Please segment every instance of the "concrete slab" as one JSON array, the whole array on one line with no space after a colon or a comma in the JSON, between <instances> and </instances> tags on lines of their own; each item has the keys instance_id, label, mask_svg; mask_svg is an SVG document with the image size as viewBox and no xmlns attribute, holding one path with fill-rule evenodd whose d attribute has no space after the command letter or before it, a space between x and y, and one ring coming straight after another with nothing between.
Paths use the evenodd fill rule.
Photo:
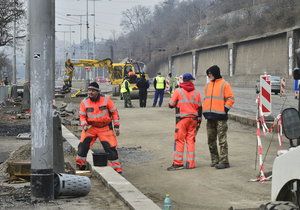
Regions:
<instances>
[{"instance_id":1,"label":"concrete slab","mask_svg":"<svg viewBox=\"0 0 300 210\"><path fill-rule=\"evenodd\" d=\"M157 210L162 208L158 206L151 200L142 193L122 176L116 172L110 167L96 167L91 164L93 161L91 153L88 153L87 160L90 164L96 176L101 179L102 182L108 187L122 200L132 209L144 209L146 208L150 210ZM64 126L62 126L62 132L63 136L70 144L74 149L77 149L78 143L79 141L77 137L73 134Z\"/></svg>"}]
</instances>

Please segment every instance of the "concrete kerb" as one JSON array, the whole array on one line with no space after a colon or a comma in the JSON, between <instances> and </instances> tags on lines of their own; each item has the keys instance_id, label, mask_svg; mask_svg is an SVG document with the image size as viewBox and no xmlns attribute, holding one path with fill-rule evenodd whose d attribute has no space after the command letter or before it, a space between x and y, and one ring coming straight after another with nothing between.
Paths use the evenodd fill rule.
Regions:
<instances>
[{"instance_id":1,"label":"concrete kerb","mask_svg":"<svg viewBox=\"0 0 300 210\"><path fill-rule=\"evenodd\" d=\"M122 176L116 172L110 167L97 167L93 166L92 162L93 162L92 154L88 152L87 160L93 170L93 174L98 178L108 187L127 205L132 209L138 209L136 210L142 209L157 210L162 209L158 206L151 200L142 193L128 181ZM79 142L79 139L64 126L62 124L62 134L65 139L69 142L72 147L76 150Z\"/></svg>"},{"instance_id":2,"label":"concrete kerb","mask_svg":"<svg viewBox=\"0 0 300 210\"><path fill-rule=\"evenodd\" d=\"M245 125L254 126L256 127L256 118L254 117L247 116L235 113L228 113L228 118L231 120L233 120Z\"/></svg>"}]
</instances>

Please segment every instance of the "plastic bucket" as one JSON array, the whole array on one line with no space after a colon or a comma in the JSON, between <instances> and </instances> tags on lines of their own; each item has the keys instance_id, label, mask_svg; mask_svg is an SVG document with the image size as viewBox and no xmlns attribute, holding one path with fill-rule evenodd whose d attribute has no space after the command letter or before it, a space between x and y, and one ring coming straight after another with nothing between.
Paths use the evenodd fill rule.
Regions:
<instances>
[{"instance_id":1,"label":"plastic bucket","mask_svg":"<svg viewBox=\"0 0 300 210\"><path fill-rule=\"evenodd\" d=\"M59 173L55 173L54 178L54 195L56 199L59 196L75 196L73 197L83 196L87 195L90 191L91 187L91 182L89 178L88 177L75 175Z\"/></svg>"},{"instance_id":2,"label":"plastic bucket","mask_svg":"<svg viewBox=\"0 0 300 210\"><path fill-rule=\"evenodd\" d=\"M94 153L92 154L93 156L93 162L94 166L101 166L99 167L107 166L108 158L108 153Z\"/></svg>"}]
</instances>

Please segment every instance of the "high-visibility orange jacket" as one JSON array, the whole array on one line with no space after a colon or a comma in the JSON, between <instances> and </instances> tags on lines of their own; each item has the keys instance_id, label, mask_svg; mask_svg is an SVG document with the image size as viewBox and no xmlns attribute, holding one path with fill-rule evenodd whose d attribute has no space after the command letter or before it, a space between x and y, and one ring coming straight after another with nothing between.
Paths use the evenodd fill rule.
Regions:
<instances>
[{"instance_id":1,"label":"high-visibility orange jacket","mask_svg":"<svg viewBox=\"0 0 300 210\"><path fill-rule=\"evenodd\" d=\"M79 116L80 114L80 121L82 126L87 125L91 125L97 127L103 127L108 126L113 120L114 126L119 126L119 118L118 111L112 100L111 100L109 96L104 95L100 95L100 97L97 102L92 102L90 98L86 98L81 102L80 107Z\"/></svg>"},{"instance_id":2,"label":"high-visibility orange jacket","mask_svg":"<svg viewBox=\"0 0 300 210\"><path fill-rule=\"evenodd\" d=\"M234 101L234 97L230 84L227 82L222 78L211 81L205 86L204 91L205 96L203 102L203 114L206 119L213 120L226 120L228 119L227 112L233 107Z\"/></svg>"},{"instance_id":3,"label":"high-visibility orange jacket","mask_svg":"<svg viewBox=\"0 0 300 210\"><path fill-rule=\"evenodd\" d=\"M171 99L170 98L169 106L178 108L178 112L177 110L176 115L177 118L196 117L200 117L201 113L199 113L199 109L201 106L201 96L199 91L195 89L189 92L183 89L183 88L179 88L175 90L173 95Z\"/></svg>"}]
</instances>

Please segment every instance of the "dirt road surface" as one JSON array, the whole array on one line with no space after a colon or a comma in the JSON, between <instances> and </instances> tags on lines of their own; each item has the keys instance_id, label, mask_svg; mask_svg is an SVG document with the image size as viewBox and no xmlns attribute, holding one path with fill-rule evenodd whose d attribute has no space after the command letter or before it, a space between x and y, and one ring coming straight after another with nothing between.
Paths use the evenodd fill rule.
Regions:
<instances>
[{"instance_id":1,"label":"dirt road surface","mask_svg":"<svg viewBox=\"0 0 300 210\"><path fill-rule=\"evenodd\" d=\"M164 107L156 108L151 108L152 99L149 100L147 108L138 108L138 102L134 100L135 109L123 109L123 101L116 100L116 103L119 109L121 120L121 134L119 138L120 156L123 161L124 171L124 176L132 183L159 205L163 202L164 195L169 193L174 203L174 209L227 209L232 206L237 209L246 208L254 208L267 201L270 200L271 182L263 183L249 182L249 180L255 178L259 171L254 171L256 148L256 133L255 128L242 125L232 121L228 121L229 127L228 138L231 169L218 170L210 167L210 157L207 144L206 130L204 121L197 136L196 149L196 154L197 168L190 170L183 170L170 172L165 169L172 164L172 154L174 141L173 136L175 125L174 110L169 109L166 105L167 99L164 103ZM268 156L266 160L266 171L271 170L271 166L277 150L277 140L274 135ZM267 138L263 138L263 145L266 151L272 136L267 136ZM130 153L124 153L125 148L135 150Z\"/></svg>"},{"instance_id":2,"label":"dirt road surface","mask_svg":"<svg viewBox=\"0 0 300 210\"><path fill-rule=\"evenodd\" d=\"M256 131L254 127L245 126L233 121L228 121L229 127L228 135L229 151L229 156L231 168L223 170L218 170L210 167L210 157L207 144L206 127L205 119L197 136L196 149L196 154L197 168L192 170L185 170L170 172L165 169L172 164L172 155L174 142L173 138L175 126L174 110L167 108L168 97L167 94L162 108L151 108L153 98L150 94L147 104L147 108L139 108L138 100L132 100L135 108L129 109L125 109L122 101L117 97L113 98L119 110L121 121L121 134L119 138L119 152L124 168L124 177L127 179L146 195L161 207L166 194L170 194L174 204L174 209L227 209L232 206L235 209L240 209L257 208L261 204L270 200L271 182L261 183L253 182L249 182L250 179L254 179L258 174L258 169L255 170L256 148ZM274 158L275 158L278 147L277 135L267 134L262 140L265 153L271 141L271 145L265 163L265 171L271 171ZM248 113L255 114L255 107L253 111L250 105L255 102L255 94L246 96L249 90L241 89L237 95L237 101L243 101L243 96L247 98L247 102L248 110L243 104L237 103L235 107L240 107L250 111ZM285 143L281 149L287 148L289 144ZM237 109L239 113L244 114L243 110Z\"/></svg>"}]
</instances>

